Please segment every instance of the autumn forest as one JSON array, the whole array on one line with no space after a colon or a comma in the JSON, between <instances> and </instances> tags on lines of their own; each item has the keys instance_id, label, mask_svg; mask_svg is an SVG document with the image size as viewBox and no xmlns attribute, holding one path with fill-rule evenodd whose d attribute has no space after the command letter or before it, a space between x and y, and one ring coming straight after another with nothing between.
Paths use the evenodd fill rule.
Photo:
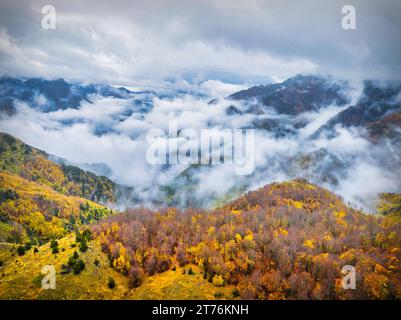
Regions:
<instances>
[{"instance_id":1,"label":"autumn forest","mask_svg":"<svg viewBox=\"0 0 401 320\"><path fill-rule=\"evenodd\" d=\"M162 207L155 209L140 207L122 210L108 208L107 204L116 196L118 187L105 178L100 179L75 167L67 168L50 160L47 155L9 135L1 134L0 179L0 298L41 298L158 299L162 298L205 299L263 299L274 300L299 299L401 299L401 237L400 196L396 194L382 194L377 206L378 214L372 215L347 205L342 198L325 189L301 179L269 184L212 209ZM55 265L60 288L45 291L41 286L41 266L50 262ZM356 288L348 291L342 287L342 268L348 264L356 268ZM103 202L93 197L102 204L89 200L93 189L91 183L102 189Z\"/></svg>"}]
</instances>

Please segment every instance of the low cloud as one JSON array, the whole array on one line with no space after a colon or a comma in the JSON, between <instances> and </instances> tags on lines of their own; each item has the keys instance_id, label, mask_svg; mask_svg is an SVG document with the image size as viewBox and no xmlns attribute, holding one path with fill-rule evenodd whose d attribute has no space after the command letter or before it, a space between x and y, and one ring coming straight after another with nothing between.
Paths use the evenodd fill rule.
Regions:
<instances>
[{"instance_id":1,"label":"low cloud","mask_svg":"<svg viewBox=\"0 0 401 320\"><path fill-rule=\"evenodd\" d=\"M191 93L164 97L155 95L152 100L152 107L145 113L139 112L135 102L143 96L138 94L129 99L121 99L94 97L93 103L83 102L79 108L54 111L45 113L34 109L21 102L16 102L17 114L13 116L3 116L0 121L1 130L11 133L31 145L77 164L106 163L113 172L111 178L120 183L134 187L136 195L142 196L143 201L150 201L157 196L158 186L173 184L178 191L185 186L179 176L189 166L181 165L150 165L145 157L149 144L145 137L150 129L159 128L168 134L170 120L177 120L178 130L189 128L197 131L211 127L217 132L227 129L251 127L256 115L248 114L231 116L226 113L228 107L234 103L239 109L247 109L239 102L220 99L210 105L209 101L213 95L222 96L237 89L237 85L211 80L204 82L187 84L191 89ZM336 127L334 137L323 135L316 139L309 137L328 119L341 111L342 107L330 106L317 112L307 113L292 117L279 115L273 112L264 116L284 121L307 120L308 124L294 134L277 137L273 132L255 129L255 170L252 176L237 176L233 165L224 164L201 167L191 172L191 179L199 183L190 196L199 199L208 199L208 205L218 198L239 189L251 190L274 181L281 181L297 177L304 177L315 183L322 185L339 194L356 206L371 210L377 192L401 191L400 172L390 169L397 163L399 155L391 153L391 145L375 146L364 138L364 132L355 128ZM311 159L309 168L302 167L303 159Z\"/></svg>"}]
</instances>

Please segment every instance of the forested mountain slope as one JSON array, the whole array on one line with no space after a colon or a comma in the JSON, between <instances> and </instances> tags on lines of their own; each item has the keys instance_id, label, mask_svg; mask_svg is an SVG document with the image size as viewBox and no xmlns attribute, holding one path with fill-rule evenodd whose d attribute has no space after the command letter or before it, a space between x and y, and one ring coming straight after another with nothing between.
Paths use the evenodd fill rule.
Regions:
<instances>
[{"instance_id":1,"label":"forested mountain slope","mask_svg":"<svg viewBox=\"0 0 401 320\"><path fill-rule=\"evenodd\" d=\"M78 167L54 163L53 161L49 160L49 155L43 151L39 150L28 145L8 134L4 133L0 133L0 170L6 171L20 176L28 180L38 182L49 186L58 192L68 195L78 196L99 202L106 203L115 203L118 186L114 182L107 178L102 176L98 176L91 172L82 170Z\"/></svg>"}]
</instances>

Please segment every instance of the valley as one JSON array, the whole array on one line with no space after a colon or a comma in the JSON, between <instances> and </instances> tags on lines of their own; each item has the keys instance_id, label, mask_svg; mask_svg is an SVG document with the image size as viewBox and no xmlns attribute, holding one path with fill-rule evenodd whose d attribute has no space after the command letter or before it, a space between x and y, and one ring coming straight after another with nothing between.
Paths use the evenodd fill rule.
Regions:
<instances>
[{"instance_id":1,"label":"valley","mask_svg":"<svg viewBox=\"0 0 401 320\"><path fill-rule=\"evenodd\" d=\"M274 300L297 299L401 299L401 200L398 177L400 149L397 143L399 132L399 106L394 98L401 88L393 84L385 88L366 82L364 92L354 106L348 98L346 82L316 77L297 76L281 83L255 87L203 105L204 100L196 100L210 116L208 127L221 129L213 116L224 115L228 125L255 130L257 143L255 169L250 175L236 176L232 167L210 163L186 165L177 169L170 164L125 166L136 177L131 184L120 177L123 171L112 162L72 162L61 154L54 155L33 147L9 133L0 133L0 299L265 299ZM20 82L4 78L0 84L15 105L2 110L1 119L12 120L27 110L18 106L20 98L43 117L50 117L81 108L81 103L92 109L98 103L130 103L130 107L113 109L110 114L115 124L100 128L102 119L93 123L97 139L115 139L120 136L121 123L135 119L144 123L163 113L154 98L138 99L145 93L97 85L85 85L39 80ZM356 290L348 291L341 287L342 267L353 265L358 273ZM55 289L45 289L42 285L45 265L55 270ZM365 172L377 173L378 188L361 193L368 186L363 179ZM49 105L44 109L32 102L38 91L47 97ZM186 92L179 98L166 97L167 109L173 104L188 99ZM140 181L142 171L154 176L149 185ZM319 118L328 108L333 116L324 123ZM80 126L80 120L72 117L67 126ZM137 133L134 141L139 143L142 135ZM123 150L137 150L126 145ZM152 180L163 176L163 181Z\"/></svg>"}]
</instances>

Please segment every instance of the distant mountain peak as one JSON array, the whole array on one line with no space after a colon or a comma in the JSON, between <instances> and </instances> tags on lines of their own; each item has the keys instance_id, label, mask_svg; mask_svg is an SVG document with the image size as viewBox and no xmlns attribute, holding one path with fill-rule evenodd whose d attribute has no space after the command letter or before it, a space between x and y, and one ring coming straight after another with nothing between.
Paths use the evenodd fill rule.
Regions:
<instances>
[{"instance_id":1,"label":"distant mountain peak","mask_svg":"<svg viewBox=\"0 0 401 320\"><path fill-rule=\"evenodd\" d=\"M74 82L68 82L62 78L51 80L40 78L17 79L8 77L4 77L0 79L0 110L10 114L14 113L13 102L15 99L26 102L32 107L46 112L61 109L73 108L74 109L79 108L82 101L90 101L89 97L94 94L106 97L111 97L121 99L128 98L133 92L123 87L116 88L109 85L99 84L85 84ZM38 97L42 97L42 99L38 101Z\"/></svg>"},{"instance_id":2,"label":"distant mountain peak","mask_svg":"<svg viewBox=\"0 0 401 320\"><path fill-rule=\"evenodd\" d=\"M234 100L243 100L254 101L274 110L278 113L283 114L295 115L304 112L311 111L315 111L332 104L344 105L350 102L347 94L348 84L344 81L335 80L334 78L309 75L298 75L288 79L283 82L261 86L257 86L231 94L228 98Z\"/></svg>"},{"instance_id":3,"label":"distant mountain peak","mask_svg":"<svg viewBox=\"0 0 401 320\"><path fill-rule=\"evenodd\" d=\"M340 125L346 127L357 126L368 126L393 113L401 110L401 82L391 81L365 80L363 91L361 96L355 105L350 106L335 116L316 133L319 134L324 130L332 131L335 126Z\"/></svg>"}]
</instances>

